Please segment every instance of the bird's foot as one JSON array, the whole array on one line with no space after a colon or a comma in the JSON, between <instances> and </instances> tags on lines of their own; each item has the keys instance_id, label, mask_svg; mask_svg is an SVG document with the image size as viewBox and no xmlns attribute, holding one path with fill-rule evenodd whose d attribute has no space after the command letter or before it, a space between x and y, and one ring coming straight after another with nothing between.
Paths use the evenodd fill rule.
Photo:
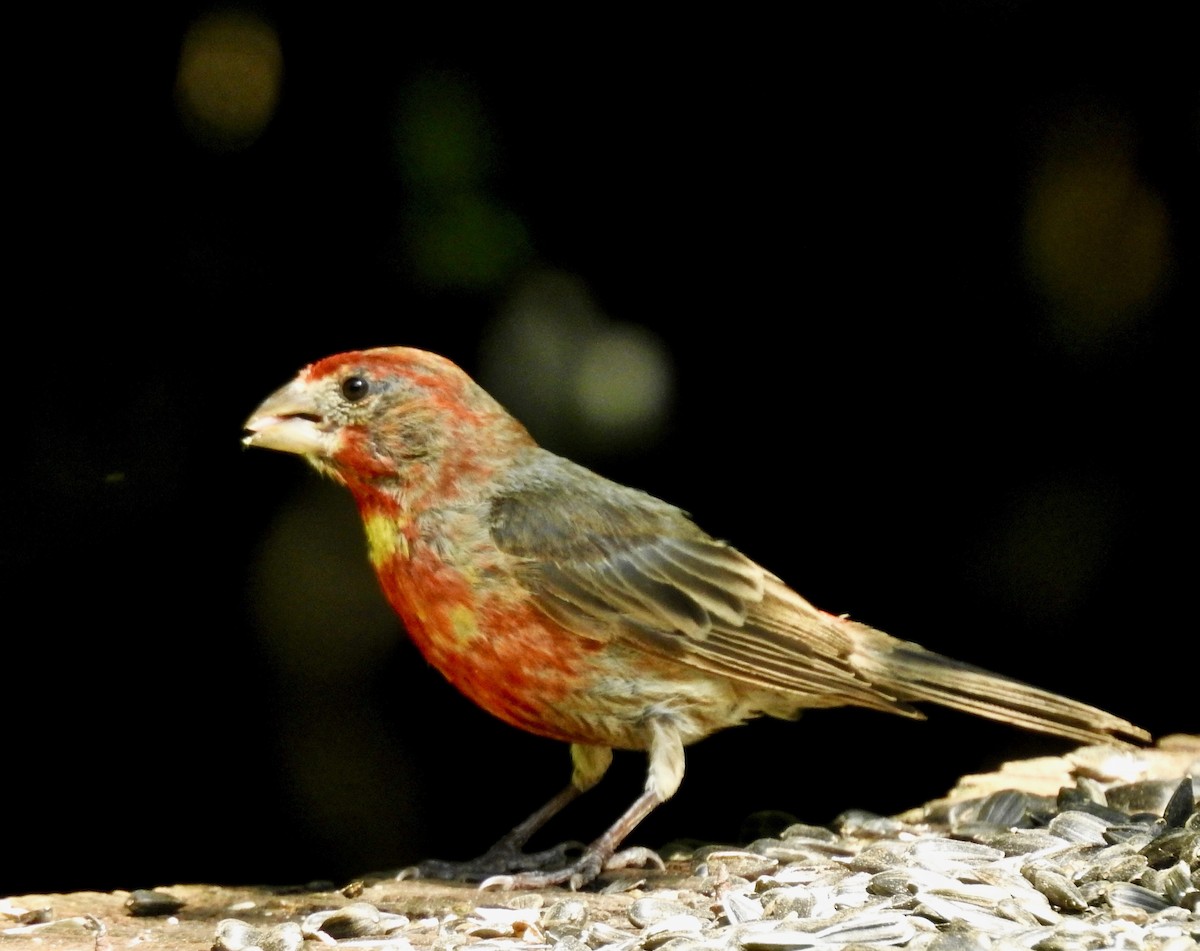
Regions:
<instances>
[{"instance_id":1,"label":"bird's foot","mask_svg":"<svg viewBox=\"0 0 1200 951\"><path fill-rule=\"evenodd\" d=\"M401 870L397 875L398 880L424 878L469 881L486 881L518 877L522 874L554 874L546 871L569 867L573 856L580 855L583 845L577 842L566 842L549 849L534 853L523 852L502 840L481 856L466 861L428 860Z\"/></svg>"},{"instance_id":2,"label":"bird's foot","mask_svg":"<svg viewBox=\"0 0 1200 951\"><path fill-rule=\"evenodd\" d=\"M604 871L628 868L653 868L659 870L665 870L666 864L657 852L645 847L635 846L620 851L611 856L604 865Z\"/></svg>"},{"instance_id":3,"label":"bird's foot","mask_svg":"<svg viewBox=\"0 0 1200 951\"><path fill-rule=\"evenodd\" d=\"M665 870L665 864L658 854L644 847L633 847L605 857L600 850L587 850L578 860L561 868L550 870L533 870L512 874L502 874L494 875L482 881L479 888L504 890L533 889L564 885L573 890L577 890L595 879L602 871L638 867L652 867Z\"/></svg>"}]
</instances>

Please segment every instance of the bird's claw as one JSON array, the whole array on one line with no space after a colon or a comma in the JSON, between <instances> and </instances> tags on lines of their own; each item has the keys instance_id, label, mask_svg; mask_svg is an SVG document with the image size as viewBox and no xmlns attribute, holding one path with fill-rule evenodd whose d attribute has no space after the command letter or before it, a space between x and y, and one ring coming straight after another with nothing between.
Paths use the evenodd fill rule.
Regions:
<instances>
[{"instance_id":1,"label":"bird's claw","mask_svg":"<svg viewBox=\"0 0 1200 951\"><path fill-rule=\"evenodd\" d=\"M631 868L653 868L665 871L666 865L662 858L653 850L639 846L634 846L613 854L604 864L604 871Z\"/></svg>"},{"instance_id":2,"label":"bird's claw","mask_svg":"<svg viewBox=\"0 0 1200 951\"><path fill-rule=\"evenodd\" d=\"M657 853L645 847L632 847L605 858L597 851L586 852L576 861L563 867L548 871L533 870L515 874L503 874L490 876L480 884L480 889L511 890L526 888L542 888L560 885L575 891L594 880L603 871L631 868L635 867L665 869L666 865Z\"/></svg>"},{"instance_id":3,"label":"bird's claw","mask_svg":"<svg viewBox=\"0 0 1200 951\"><path fill-rule=\"evenodd\" d=\"M514 876L510 874L498 874L487 877L480 882L478 886L480 891L486 891L490 890L505 891L514 889Z\"/></svg>"},{"instance_id":4,"label":"bird's claw","mask_svg":"<svg viewBox=\"0 0 1200 951\"><path fill-rule=\"evenodd\" d=\"M583 850L582 843L566 842L536 853L525 853L502 842L476 858L464 861L428 860L401 870L396 875L397 880L427 878L449 880L480 881L482 887L522 887L503 884L509 879L518 879L525 874L554 874L553 870L571 866L572 858Z\"/></svg>"},{"instance_id":5,"label":"bird's claw","mask_svg":"<svg viewBox=\"0 0 1200 951\"><path fill-rule=\"evenodd\" d=\"M598 853L588 852L572 864L550 871L529 871L511 875L498 875L486 880L480 887L501 888L508 890L545 888L555 886L564 886L575 892L596 878L604 868L604 863Z\"/></svg>"}]
</instances>

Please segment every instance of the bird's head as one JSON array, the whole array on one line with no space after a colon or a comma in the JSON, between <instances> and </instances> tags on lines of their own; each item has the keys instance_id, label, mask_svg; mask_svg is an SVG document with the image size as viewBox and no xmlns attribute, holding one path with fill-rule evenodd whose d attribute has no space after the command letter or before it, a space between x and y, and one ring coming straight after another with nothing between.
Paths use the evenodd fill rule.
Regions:
<instances>
[{"instance_id":1,"label":"bird's head","mask_svg":"<svg viewBox=\"0 0 1200 951\"><path fill-rule=\"evenodd\" d=\"M244 444L302 455L321 471L352 487L398 476L410 481L420 473L440 468L453 461L456 469L470 460L486 465L489 459L499 459L532 441L525 429L454 363L433 353L410 348L392 347L344 353L328 357L304 368L295 379L269 396L245 422Z\"/></svg>"}]
</instances>

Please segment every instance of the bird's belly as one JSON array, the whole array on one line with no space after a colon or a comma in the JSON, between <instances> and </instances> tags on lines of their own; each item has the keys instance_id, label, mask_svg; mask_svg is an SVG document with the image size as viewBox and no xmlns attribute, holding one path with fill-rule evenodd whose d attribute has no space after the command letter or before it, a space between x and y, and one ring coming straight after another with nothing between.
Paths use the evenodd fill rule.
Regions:
<instances>
[{"instance_id":1,"label":"bird's belly","mask_svg":"<svg viewBox=\"0 0 1200 951\"><path fill-rule=\"evenodd\" d=\"M590 738L572 741L623 749L648 749L652 738L651 722L666 720L670 722L684 744L688 745L723 728L741 723L758 714L738 686L725 678L657 655L628 644L607 645L603 660L591 669L587 687L571 704L571 711L582 728L590 732Z\"/></svg>"},{"instance_id":2,"label":"bird's belly","mask_svg":"<svg viewBox=\"0 0 1200 951\"><path fill-rule=\"evenodd\" d=\"M385 593L420 651L460 692L493 715L528 732L566 742L626 749L648 749L653 719L669 718L685 744L760 713L743 685L652 651L632 640L610 634L591 638L566 628L541 611L520 588L508 583L491 584L487 573L468 576L415 544L373 551L376 570Z\"/></svg>"},{"instance_id":3,"label":"bird's belly","mask_svg":"<svg viewBox=\"0 0 1200 951\"><path fill-rule=\"evenodd\" d=\"M486 597L477 587L463 585L434 598L398 582L395 573L383 587L420 651L460 692L493 715L528 732L566 742L627 749L646 749L650 741L649 722L655 718L671 718L686 744L755 715L730 681L616 640L592 640L561 627L529 602Z\"/></svg>"}]
</instances>

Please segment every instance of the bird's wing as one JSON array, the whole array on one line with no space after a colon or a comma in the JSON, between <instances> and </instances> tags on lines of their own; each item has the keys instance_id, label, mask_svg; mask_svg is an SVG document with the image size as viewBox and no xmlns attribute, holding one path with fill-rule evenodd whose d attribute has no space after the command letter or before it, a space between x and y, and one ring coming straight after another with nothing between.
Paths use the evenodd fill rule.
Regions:
<instances>
[{"instance_id":1,"label":"bird's wing","mask_svg":"<svg viewBox=\"0 0 1200 951\"><path fill-rule=\"evenodd\" d=\"M530 463L509 477L491 503L491 535L497 547L514 558L514 571L543 611L568 629L590 638L626 638L660 654L752 685L796 694L796 707L860 705L916 716L915 710L867 682L852 666L853 632L843 620L821 612L748 557L703 532L680 510L642 492L610 482L584 468L539 450Z\"/></svg>"},{"instance_id":2,"label":"bird's wing","mask_svg":"<svg viewBox=\"0 0 1200 951\"><path fill-rule=\"evenodd\" d=\"M1148 733L1128 721L1091 706L943 656L851 620L822 612L743 554L704 533L680 510L641 492L608 481L583 468L539 450L536 459L518 473L492 501L491 537L497 546L514 559L514 570L541 609L569 630L590 638L623 638L683 663L791 697L779 709L857 705L915 717L923 715L908 702L931 701L967 712L1085 742L1150 738Z\"/></svg>"}]
</instances>

